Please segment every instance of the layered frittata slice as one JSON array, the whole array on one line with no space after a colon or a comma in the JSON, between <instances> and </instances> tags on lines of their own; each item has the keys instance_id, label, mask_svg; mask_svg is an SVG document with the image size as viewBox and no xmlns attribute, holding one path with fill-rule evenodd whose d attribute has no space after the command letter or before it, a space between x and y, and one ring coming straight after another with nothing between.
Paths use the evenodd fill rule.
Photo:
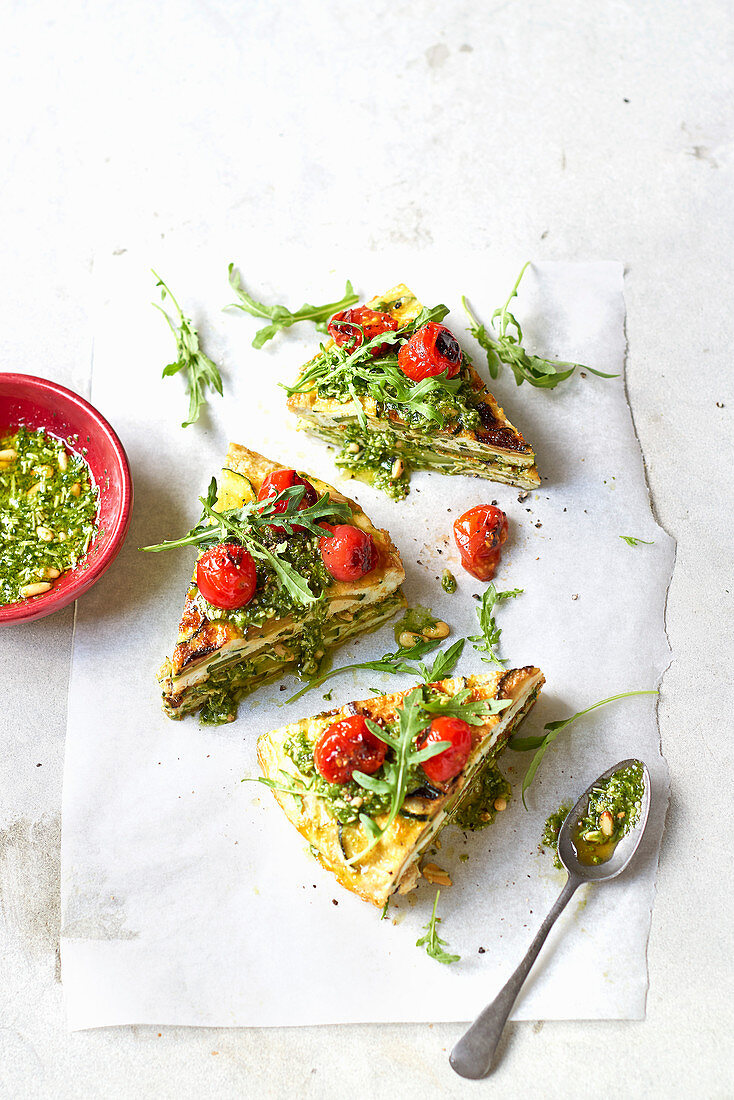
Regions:
<instances>
[{"instance_id":1,"label":"layered frittata slice","mask_svg":"<svg viewBox=\"0 0 734 1100\"><path fill-rule=\"evenodd\" d=\"M288 389L288 408L299 417L299 426L338 448L337 466L401 499L408 493L411 469L435 470L446 474L467 474L534 490L540 483L533 450L494 399L451 332L440 323L448 311L443 305L427 310L402 283L361 307L336 314L329 324L331 338L302 369L294 385Z\"/></svg>"},{"instance_id":2,"label":"layered frittata slice","mask_svg":"<svg viewBox=\"0 0 734 1100\"><path fill-rule=\"evenodd\" d=\"M180 544L196 543L202 548L185 601L176 647L159 672L164 709L174 719L200 709L202 721L216 723L234 719L238 701L258 687L289 673L313 676L326 653L353 636L375 629L406 605L400 587L405 575L400 557L387 532L374 527L359 505L311 475L301 475L242 446L230 444L218 486L213 481L200 524ZM167 543L151 549L168 549Z\"/></svg>"},{"instance_id":3,"label":"layered frittata slice","mask_svg":"<svg viewBox=\"0 0 734 1100\"><path fill-rule=\"evenodd\" d=\"M455 678L354 703L296 722L259 737L258 756L264 776L281 808L323 864L344 887L380 907L391 895L410 891L421 877L420 860L443 826L456 819L482 788L483 782L512 733L534 704L545 678L537 667Z\"/></svg>"}]
</instances>

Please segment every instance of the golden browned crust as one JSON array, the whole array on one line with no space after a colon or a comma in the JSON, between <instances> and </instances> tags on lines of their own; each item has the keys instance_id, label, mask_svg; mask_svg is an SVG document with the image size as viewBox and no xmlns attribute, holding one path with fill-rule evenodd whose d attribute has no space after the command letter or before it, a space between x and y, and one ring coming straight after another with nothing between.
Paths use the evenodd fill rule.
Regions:
<instances>
[{"instance_id":1,"label":"golden browned crust","mask_svg":"<svg viewBox=\"0 0 734 1100\"><path fill-rule=\"evenodd\" d=\"M448 783L431 785L412 794L386 834L364 860L349 866L346 860L366 847L369 837L360 825L341 826L326 810L323 800L307 793L301 800L273 790L274 797L297 830L312 846L323 866L333 873L343 887L378 906L382 906L391 894L413 888L419 875L406 872L411 857L434 828L437 818L456 800L475 764L483 756L486 740L493 741L496 729L505 720L502 714L489 716L483 725L472 728L472 751L464 771ZM298 770L283 749L287 740L300 733L313 743L331 723L349 715L360 713L380 724L394 721L408 690L350 703L264 734L258 739L258 759L265 777L277 780L285 773L298 776ZM523 669L447 679L431 686L452 695L468 687L473 699L509 698L518 703L527 695L529 700L522 713L530 709L545 679L539 669L529 666ZM507 742L512 726L508 723L490 749L494 755ZM378 826L387 819L377 817Z\"/></svg>"}]
</instances>

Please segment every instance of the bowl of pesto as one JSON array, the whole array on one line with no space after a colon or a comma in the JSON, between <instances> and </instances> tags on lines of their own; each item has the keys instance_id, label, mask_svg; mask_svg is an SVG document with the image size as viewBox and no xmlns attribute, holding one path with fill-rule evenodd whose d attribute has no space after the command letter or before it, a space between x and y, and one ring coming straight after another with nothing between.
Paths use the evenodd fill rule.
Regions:
<instances>
[{"instance_id":1,"label":"bowl of pesto","mask_svg":"<svg viewBox=\"0 0 734 1100\"><path fill-rule=\"evenodd\" d=\"M0 373L0 624L38 619L56 612L86 592L111 565L125 541L131 517L133 490L128 460L120 440L105 418L78 394L47 379L22 374Z\"/></svg>"}]
</instances>

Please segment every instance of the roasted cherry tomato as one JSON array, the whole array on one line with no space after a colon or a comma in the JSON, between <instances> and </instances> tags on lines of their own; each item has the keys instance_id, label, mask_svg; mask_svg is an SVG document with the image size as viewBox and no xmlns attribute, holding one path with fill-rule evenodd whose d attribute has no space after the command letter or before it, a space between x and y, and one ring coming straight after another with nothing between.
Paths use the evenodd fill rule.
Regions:
<instances>
[{"instance_id":1,"label":"roasted cherry tomato","mask_svg":"<svg viewBox=\"0 0 734 1100\"><path fill-rule=\"evenodd\" d=\"M502 510L491 505L479 505L464 513L454 524L454 537L459 550L464 568L479 580L488 581L492 578L500 560L501 547L507 538L508 526L506 515Z\"/></svg>"},{"instance_id":2,"label":"roasted cherry tomato","mask_svg":"<svg viewBox=\"0 0 734 1100\"><path fill-rule=\"evenodd\" d=\"M315 744L314 753L314 763L319 773L329 784L347 784L355 770L361 771L367 774L372 774L380 768L386 755L387 745L373 734L367 726L364 717L356 715L336 721L323 732Z\"/></svg>"},{"instance_id":3,"label":"roasted cherry tomato","mask_svg":"<svg viewBox=\"0 0 734 1100\"><path fill-rule=\"evenodd\" d=\"M322 559L329 573L338 581L356 581L374 569L378 560L378 553L372 537L367 533L352 525L340 525L320 524L332 531L331 535L320 538L319 547Z\"/></svg>"},{"instance_id":4,"label":"roasted cherry tomato","mask_svg":"<svg viewBox=\"0 0 734 1100\"><path fill-rule=\"evenodd\" d=\"M200 592L209 603L222 609L234 609L243 607L249 603L255 593L257 580L255 563L249 552L243 547L233 543L223 543L210 548L204 552L198 561L196 569L196 581Z\"/></svg>"},{"instance_id":5,"label":"roasted cherry tomato","mask_svg":"<svg viewBox=\"0 0 734 1100\"><path fill-rule=\"evenodd\" d=\"M311 483L297 474L293 469L275 470L264 478L258 494L257 501L268 501L290 487L295 486L305 486L305 491L302 499L298 507L299 511L308 508L318 500L318 494ZM283 514L287 509L288 503L285 499L278 502L275 506L275 514ZM285 528L272 524L272 529L276 532L284 532ZM294 530L301 531L305 529L295 525Z\"/></svg>"},{"instance_id":6,"label":"roasted cherry tomato","mask_svg":"<svg viewBox=\"0 0 734 1100\"><path fill-rule=\"evenodd\" d=\"M429 729L418 742L419 748L424 748L443 741L449 742L449 747L423 762L422 768L431 783L443 783L452 779L461 772L471 752L472 742L471 728L466 722L454 717L440 717L433 720Z\"/></svg>"},{"instance_id":7,"label":"roasted cherry tomato","mask_svg":"<svg viewBox=\"0 0 734 1100\"><path fill-rule=\"evenodd\" d=\"M396 319L386 313L373 310L365 306L336 313L331 319L328 325L328 332L338 346L349 345L348 351L352 351L384 332L397 330L399 325ZM370 351L374 358L389 350L389 344L379 344Z\"/></svg>"},{"instance_id":8,"label":"roasted cherry tomato","mask_svg":"<svg viewBox=\"0 0 734 1100\"><path fill-rule=\"evenodd\" d=\"M462 353L458 342L448 328L435 322L429 322L423 326L405 343L401 346L398 355L398 365L405 375L415 382L447 371L447 378L453 378L458 374L461 366Z\"/></svg>"}]
</instances>

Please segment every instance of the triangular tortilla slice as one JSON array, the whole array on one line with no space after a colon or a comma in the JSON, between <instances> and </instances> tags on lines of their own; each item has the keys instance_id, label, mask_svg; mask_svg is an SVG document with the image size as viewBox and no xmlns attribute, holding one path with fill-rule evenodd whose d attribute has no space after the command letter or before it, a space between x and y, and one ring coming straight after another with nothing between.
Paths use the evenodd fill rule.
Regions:
<instances>
[{"instance_id":1,"label":"triangular tortilla slice","mask_svg":"<svg viewBox=\"0 0 734 1100\"><path fill-rule=\"evenodd\" d=\"M238 700L264 684L300 669L312 674L323 655L353 636L374 630L407 604L400 588L405 575L400 557L387 532L374 527L359 505L309 473L303 473L321 497L326 491L334 501L346 501L352 510L351 523L371 535L378 552L377 567L356 582L331 582L315 605L282 617L257 614L262 594L260 585L244 614L210 607L199 593L194 576L187 593L175 648L160 670L164 711L174 719L203 708L202 721L217 723L234 719ZM230 444L218 488L217 509L237 508L255 498L265 477L274 470L287 468L237 444ZM242 621L260 617L260 624Z\"/></svg>"},{"instance_id":2,"label":"triangular tortilla slice","mask_svg":"<svg viewBox=\"0 0 734 1100\"><path fill-rule=\"evenodd\" d=\"M262 735L258 741L258 758L264 775L281 789L272 789L277 802L325 868L332 872L342 886L381 908L392 894L409 892L421 878L420 860L443 827L458 816L477 791L516 727L532 707L545 680L539 668L529 667L444 680L428 687L452 696L469 687L472 699L508 699L511 705L472 729L473 749L461 774L442 786L426 784L409 791L399 815L365 859L349 865L348 860L365 848L370 838L362 823L342 824L329 810L330 805L345 818L340 806L314 793L312 746L332 723L350 715L361 714L379 723L394 721L406 695L414 689L357 702L300 721ZM309 788L298 798L282 789L298 783ZM380 828L387 817L377 815L374 820ZM352 798L359 787L344 792Z\"/></svg>"},{"instance_id":3,"label":"triangular tortilla slice","mask_svg":"<svg viewBox=\"0 0 734 1100\"><path fill-rule=\"evenodd\" d=\"M406 494L410 469L426 469L448 474L465 474L505 483L529 490L538 488L540 484L533 448L510 421L464 353L462 371L473 392L475 405L481 421L477 428L468 428L447 422L443 429L434 423L422 430L401 416L399 407L384 407L368 394L345 395L339 400L333 397L320 397L316 389L292 394L288 400L288 409L299 417L299 426L340 449L335 463L353 476L372 483L398 498ZM415 320L423 308L421 303L403 283L366 303L368 307L388 313L403 326ZM302 368L299 377L317 360L317 356ZM359 410L367 424L360 424Z\"/></svg>"}]
</instances>

